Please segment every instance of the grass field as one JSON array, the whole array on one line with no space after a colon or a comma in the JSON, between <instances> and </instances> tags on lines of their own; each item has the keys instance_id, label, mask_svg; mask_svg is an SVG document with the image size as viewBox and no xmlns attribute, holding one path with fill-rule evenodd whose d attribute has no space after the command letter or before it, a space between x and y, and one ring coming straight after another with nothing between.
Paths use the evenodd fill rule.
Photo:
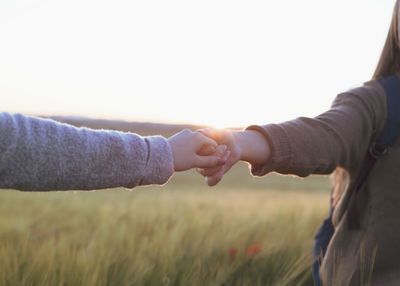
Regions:
<instances>
[{"instance_id":1,"label":"grass field","mask_svg":"<svg viewBox=\"0 0 400 286\"><path fill-rule=\"evenodd\" d=\"M176 174L166 187L140 187L132 191L122 190L109 190L93 192L71 192L27 193L5 190L0 191L0 285L197 285L313 285L310 269L313 234L328 210L329 183L327 177L315 177L303 180L273 175L260 179L251 178L245 165L236 167L219 186L212 188L207 187L200 176L192 172Z\"/></svg>"}]
</instances>

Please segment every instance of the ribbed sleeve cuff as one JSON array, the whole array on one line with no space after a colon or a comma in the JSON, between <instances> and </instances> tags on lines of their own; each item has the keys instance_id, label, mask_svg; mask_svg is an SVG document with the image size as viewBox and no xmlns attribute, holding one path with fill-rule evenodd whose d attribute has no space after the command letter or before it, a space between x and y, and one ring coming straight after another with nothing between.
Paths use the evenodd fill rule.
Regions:
<instances>
[{"instance_id":1,"label":"ribbed sleeve cuff","mask_svg":"<svg viewBox=\"0 0 400 286\"><path fill-rule=\"evenodd\" d=\"M288 174L290 167L292 163L293 156L290 144L290 141L286 133L282 127L276 124L271 124L263 126L253 125L246 128L246 130L254 130L260 132L266 139L271 149L271 154L269 160L265 164L261 165L251 165L251 173L255 176L262 176L267 174L271 172L276 172L284 174Z\"/></svg>"},{"instance_id":2,"label":"ribbed sleeve cuff","mask_svg":"<svg viewBox=\"0 0 400 286\"><path fill-rule=\"evenodd\" d=\"M160 136L152 136L148 137L144 137L148 148L148 156L143 178L140 185L159 184L163 184L167 183L169 179L172 175L174 171L172 151L170 146L167 140Z\"/></svg>"}]
</instances>

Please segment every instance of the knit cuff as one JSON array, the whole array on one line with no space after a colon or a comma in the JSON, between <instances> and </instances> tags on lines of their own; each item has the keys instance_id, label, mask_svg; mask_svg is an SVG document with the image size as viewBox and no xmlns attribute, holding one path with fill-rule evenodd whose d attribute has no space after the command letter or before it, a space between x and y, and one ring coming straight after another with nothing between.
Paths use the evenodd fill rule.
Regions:
<instances>
[{"instance_id":1,"label":"knit cuff","mask_svg":"<svg viewBox=\"0 0 400 286\"><path fill-rule=\"evenodd\" d=\"M269 144L271 151L270 157L266 163L262 165L251 165L251 173L255 176L262 176L274 171L280 173L284 174L288 174L289 170L293 157L290 144L290 141L286 133L283 128L276 124L268 124L270 125L261 126L253 125L246 128L246 130L254 130L260 132L266 139Z\"/></svg>"},{"instance_id":2,"label":"knit cuff","mask_svg":"<svg viewBox=\"0 0 400 286\"><path fill-rule=\"evenodd\" d=\"M167 183L169 179L172 175L174 171L173 157L171 148L167 140L160 136L150 136L144 138L148 148L148 156L143 178L140 185L159 184L163 184Z\"/></svg>"}]
</instances>

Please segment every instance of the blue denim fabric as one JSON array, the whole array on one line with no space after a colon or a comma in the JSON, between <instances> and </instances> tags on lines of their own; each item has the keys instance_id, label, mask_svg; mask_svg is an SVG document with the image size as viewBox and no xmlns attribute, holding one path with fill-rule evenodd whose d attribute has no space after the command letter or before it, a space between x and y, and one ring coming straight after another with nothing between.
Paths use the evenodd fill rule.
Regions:
<instances>
[{"instance_id":1,"label":"blue denim fabric","mask_svg":"<svg viewBox=\"0 0 400 286\"><path fill-rule=\"evenodd\" d=\"M332 223L332 219L333 207L331 207L330 216L326 219L324 221L318 230L315 236L315 239L313 251L313 262L312 269L314 280L316 286L321 286L322 284L321 278L319 272L322 260L326 252L329 243L334 233L334 227Z\"/></svg>"}]
</instances>

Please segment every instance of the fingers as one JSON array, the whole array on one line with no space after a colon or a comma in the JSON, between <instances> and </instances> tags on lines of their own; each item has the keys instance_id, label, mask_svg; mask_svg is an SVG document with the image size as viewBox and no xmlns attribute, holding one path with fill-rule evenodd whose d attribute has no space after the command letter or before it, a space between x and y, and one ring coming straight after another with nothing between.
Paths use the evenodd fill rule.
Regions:
<instances>
[{"instance_id":1,"label":"fingers","mask_svg":"<svg viewBox=\"0 0 400 286\"><path fill-rule=\"evenodd\" d=\"M218 156L204 156L196 155L196 161L195 165L200 168L212 168L217 166L221 166L225 164L225 160L224 160Z\"/></svg>"},{"instance_id":2,"label":"fingers","mask_svg":"<svg viewBox=\"0 0 400 286\"><path fill-rule=\"evenodd\" d=\"M209 168L198 168L197 171L199 173L203 176L205 177L209 177L212 176L218 172L222 167L223 166L217 166L219 167Z\"/></svg>"},{"instance_id":3,"label":"fingers","mask_svg":"<svg viewBox=\"0 0 400 286\"><path fill-rule=\"evenodd\" d=\"M227 146L225 145L220 145L216 148L215 152L215 156L216 155L220 157L226 157L225 160L228 158L224 155L226 155Z\"/></svg>"},{"instance_id":4,"label":"fingers","mask_svg":"<svg viewBox=\"0 0 400 286\"><path fill-rule=\"evenodd\" d=\"M218 184L221 180L224 174L226 173L225 168L225 164L218 172L211 176L207 176L206 178L206 181L209 187L214 186Z\"/></svg>"},{"instance_id":5,"label":"fingers","mask_svg":"<svg viewBox=\"0 0 400 286\"><path fill-rule=\"evenodd\" d=\"M201 170L211 169L215 169L215 170L219 169L223 165L224 165L228 157L226 153L230 151L225 152L228 146L224 145L219 145L215 147L213 146L207 145L203 145L203 146L200 150L195 156L196 163L196 167L200 168ZM207 137L205 137L205 138L209 139L214 142L216 142L215 141ZM202 136L204 137L204 135L200 135Z\"/></svg>"},{"instance_id":6,"label":"fingers","mask_svg":"<svg viewBox=\"0 0 400 286\"><path fill-rule=\"evenodd\" d=\"M219 145L215 148L214 146L207 145L203 145L200 150L197 154L203 156L204 156L214 155L222 157L224 154L227 148L227 146L225 145Z\"/></svg>"},{"instance_id":7,"label":"fingers","mask_svg":"<svg viewBox=\"0 0 400 286\"><path fill-rule=\"evenodd\" d=\"M209 186L214 186L219 183L219 182L223 177L232 167L234 165L238 162L239 158L239 154L237 152L231 151L227 151L226 153L230 152L226 158L224 157L226 156L222 157L227 160L224 161L226 161L224 165L218 170L213 174L209 175L211 172L208 173L206 177L206 181Z\"/></svg>"},{"instance_id":8,"label":"fingers","mask_svg":"<svg viewBox=\"0 0 400 286\"><path fill-rule=\"evenodd\" d=\"M198 172L205 177L210 176L212 176L218 172L222 167L223 166L216 166L218 167L208 168L197 168L197 172ZM232 151L225 151L227 146L223 145L218 146L216 153L214 154L218 156L222 159L222 160L226 162L230 156L231 152Z\"/></svg>"},{"instance_id":9,"label":"fingers","mask_svg":"<svg viewBox=\"0 0 400 286\"><path fill-rule=\"evenodd\" d=\"M229 158L230 152L231 151L226 151L227 147L226 145L219 145L213 154L219 157L224 161L225 161ZM210 176L214 174L220 170L221 168L221 166L216 166L218 167L208 168L197 168L197 171L202 175L206 177L206 176ZM204 153L198 155L204 155ZM202 148L202 150L204 149L206 148Z\"/></svg>"},{"instance_id":10,"label":"fingers","mask_svg":"<svg viewBox=\"0 0 400 286\"><path fill-rule=\"evenodd\" d=\"M226 151L222 159L226 161L224 165L219 167L202 169L198 169L198 172L204 176L205 176L207 184L210 186L214 186L219 183L219 181L223 178L224 174L233 166L226 165L230 157L231 153L231 151Z\"/></svg>"},{"instance_id":11,"label":"fingers","mask_svg":"<svg viewBox=\"0 0 400 286\"><path fill-rule=\"evenodd\" d=\"M216 152L216 148L214 146L208 145L203 145L199 151L198 150L197 154L203 156L208 156L214 154Z\"/></svg>"}]
</instances>

